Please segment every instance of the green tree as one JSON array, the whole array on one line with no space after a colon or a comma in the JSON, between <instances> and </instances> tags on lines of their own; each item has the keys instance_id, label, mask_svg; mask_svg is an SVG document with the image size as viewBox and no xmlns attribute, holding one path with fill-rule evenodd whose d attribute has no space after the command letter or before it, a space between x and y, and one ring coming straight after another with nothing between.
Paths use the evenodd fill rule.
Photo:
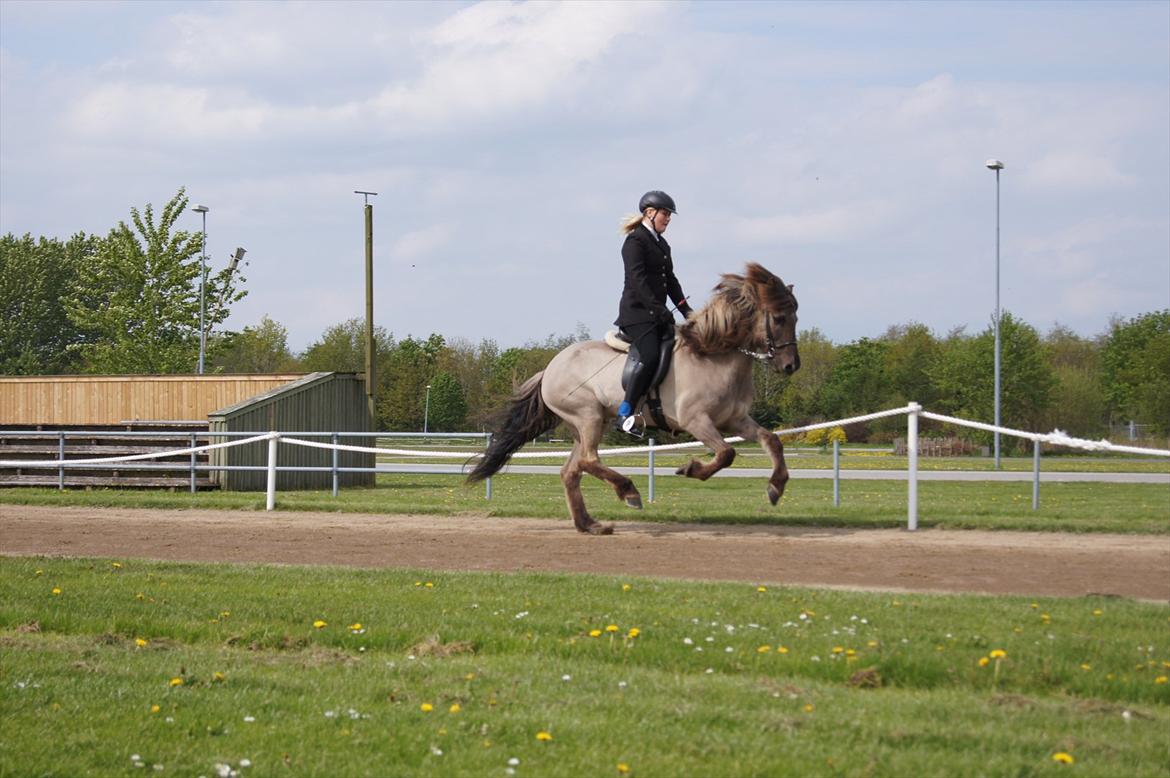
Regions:
<instances>
[{"instance_id":1,"label":"green tree","mask_svg":"<svg viewBox=\"0 0 1170 778\"><path fill-rule=\"evenodd\" d=\"M893 406L905 404L912 401L917 402L928 408L935 404L936 391L930 376L931 367L938 358L940 349L938 342L931 330L921 323L912 322L908 324L890 327L880 340L886 344L884 369L888 385L889 404Z\"/></svg>"},{"instance_id":2,"label":"green tree","mask_svg":"<svg viewBox=\"0 0 1170 778\"><path fill-rule=\"evenodd\" d=\"M74 347L85 362L85 372L119 374L132 373L157 374L193 372L197 365L200 335L200 234L172 229L189 202L182 188L165 206L157 224L150 203L141 211L131 208L131 226L121 221L100 244L97 252L80 269L77 287L65 296L65 307L72 324L94 337ZM237 288L246 279L225 269L206 277L206 326L209 331L228 317L231 305L247 294Z\"/></svg>"},{"instance_id":3,"label":"green tree","mask_svg":"<svg viewBox=\"0 0 1170 778\"><path fill-rule=\"evenodd\" d=\"M259 325L245 328L240 333L226 333L208 345L210 369L215 372L236 374L249 373L274 373L300 371L301 366L289 349L287 343L287 329L264 314Z\"/></svg>"},{"instance_id":4,"label":"green tree","mask_svg":"<svg viewBox=\"0 0 1170 778\"><path fill-rule=\"evenodd\" d=\"M1055 379L1043 345L1035 329L1005 312L1001 320L1001 423L1007 427L1030 430L1039 428L1050 405ZM975 337L967 337L960 331L952 333L943 344L942 353L930 372L938 392L938 402L942 412L978 421L991 422L994 417L994 328L990 327ZM981 440L990 439L991 432L972 436Z\"/></svg>"},{"instance_id":5,"label":"green tree","mask_svg":"<svg viewBox=\"0 0 1170 778\"><path fill-rule=\"evenodd\" d=\"M20 239L10 234L0 237L0 318L5 324L0 330L0 374L15 375L77 373L81 367L75 347L86 341L86 333L70 319L62 300L72 294L81 294L77 280L81 267L90 261L100 248L101 238L78 233L65 244L54 238L40 238L35 241L28 233Z\"/></svg>"},{"instance_id":6,"label":"green tree","mask_svg":"<svg viewBox=\"0 0 1170 778\"><path fill-rule=\"evenodd\" d=\"M446 348L443 336L433 333L425 340L419 340L409 336L398 343L388 356L386 380L379 398L379 408L380 420L385 429L396 431L421 431L424 426L426 387L437 372L435 367Z\"/></svg>"},{"instance_id":7,"label":"green tree","mask_svg":"<svg viewBox=\"0 0 1170 778\"><path fill-rule=\"evenodd\" d=\"M1060 429L1078 437L1099 437L1107 431L1107 406L1100 378L1100 343L1094 340L1083 338L1067 327L1058 324L1044 337L1044 345L1055 381L1050 405L1042 416L1040 431Z\"/></svg>"},{"instance_id":8,"label":"green tree","mask_svg":"<svg viewBox=\"0 0 1170 778\"><path fill-rule=\"evenodd\" d=\"M1102 353L1102 376L1106 396L1111 405L1115 421L1134 421L1151 425L1156 434L1170 434L1170 309L1140 315L1127 321L1114 321Z\"/></svg>"},{"instance_id":9,"label":"green tree","mask_svg":"<svg viewBox=\"0 0 1170 778\"><path fill-rule=\"evenodd\" d=\"M427 429L436 432L459 432L466 430L467 405L463 388L453 374L446 372L440 372L431 380L430 403Z\"/></svg>"},{"instance_id":10,"label":"green tree","mask_svg":"<svg viewBox=\"0 0 1170 778\"><path fill-rule=\"evenodd\" d=\"M841 418L885 409L889 403L890 387L885 365L888 345L881 341L864 338L839 348L836 364L822 389L821 408L828 418Z\"/></svg>"}]
</instances>

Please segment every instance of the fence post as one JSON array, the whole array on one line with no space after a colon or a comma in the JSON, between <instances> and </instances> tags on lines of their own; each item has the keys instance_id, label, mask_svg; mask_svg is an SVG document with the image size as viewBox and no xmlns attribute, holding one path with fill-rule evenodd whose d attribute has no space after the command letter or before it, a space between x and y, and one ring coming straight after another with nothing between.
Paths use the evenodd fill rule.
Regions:
<instances>
[{"instance_id":1,"label":"fence post","mask_svg":"<svg viewBox=\"0 0 1170 778\"><path fill-rule=\"evenodd\" d=\"M490 500L492 496L492 480L490 475L489 477L485 479L485 499ZM486 440L486 444L485 449L490 447L492 440L492 434L488 433Z\"/></svg>"},{"instance_id":2,"label":"fence post","mask_svg":"<svg viewBox=\"0 0 1170 778\"><path fill-rule=\"evenodd\" d=\"M1032 510L1038 510L1039 505L1040 467L1040 443L1039 439L1034 439L1033 466Z\"/></svg>"},{"instance_id":3,"label":"fence post","mask_svg":"<svg viewBox=\"0 0 1170 778\"><path fill-rule=\"evenodd\" d=\"M196 452L192 451L190 457L190 492L195 495L196 492ZM194 449L197 445L196 433L191 433L191 448Z\"/></svg>"},{"instance_id":4,"label":"fence post","mask_svg":"<svg viewBox=\"0 0 1170 778\"><path fill-rule=\"evenodd\" d=\"M908 472L908 531L916 531L918 527L918 485L917 480L918 458L918 415L921 410L921 405L912 401L908 404L907 435Z\"/></svg>"},{"instance_id":5,"label":"fence post","mask_svg":"<svg viewBox=\"0 0 1170 778\"><path fill-rule=\"evenodd\" d=\"M59 439L59 461L63 463L65 456L65 435L63 431L59 431L58 435ZM63 464L59 465L58 482L58 487L60 491L64 491L65 469Z\"/></svg>"},{"instance_id":6,"label":"fence post","mask_svg":"<svg viewBox=\"0 0 1170 778\"><path fill-rule=\"evenodd\" d=\"M277 474L276 466L277 458L277 449L279 437L279 433L275 431L271 431L269 435L266 511L273 511L275 503L276 480Z\"/></svg>"},{"instance_id":7,"label":"fence post","mask_svg":"<svg viewBox=\"0 0 1170 778\"><path fill-rule=\"evenodd\" d=\"M332 450L332 496L336 498L339 493L339 474L338 470L339 462L339 451L336 447L338 444L339 438L338 434L334 432L331 439L334 447Z\"/></svg>"},{"instance_id":8,"label":"fence post","mask_svg":"<svg viewBox=\"0 0 1170 778\"><path fill-rule=\"evenodd\" d=\"M651 436L648 440L648 462L649 466L648 485L648 502L653 503L655 498L655 455L654 451L655 441Z\"/></svg>"},{"instance_id":9,"label":"fence post","mask_svg":"<svg viewBox=\"0 0 1170 778\"><path fill-rule=\"evenodd\" d=\"M833 503L835 507L840 507L840 448L839 441L835 439L833 442Z\"/></svg>"}]
</instances>

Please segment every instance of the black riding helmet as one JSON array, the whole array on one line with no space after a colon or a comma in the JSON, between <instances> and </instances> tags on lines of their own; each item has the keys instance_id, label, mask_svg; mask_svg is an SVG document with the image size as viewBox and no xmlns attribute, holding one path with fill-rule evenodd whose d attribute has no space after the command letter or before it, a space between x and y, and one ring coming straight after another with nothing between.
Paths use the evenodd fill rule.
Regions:
<instances>
[{"instance_id":1,"label":"black riding helmet","mask_svg":"<svg viewBox=\"0 0 1170 778\"><path fill-rule=\"evenodd\" d=\"M674 201L669 195L662 191L658 190L652 190L647 192L640 198L638 208L639 213L644 213L647 208L665 209L672 214L677 214L676 206Z\"/></svg>"}]
</instances>

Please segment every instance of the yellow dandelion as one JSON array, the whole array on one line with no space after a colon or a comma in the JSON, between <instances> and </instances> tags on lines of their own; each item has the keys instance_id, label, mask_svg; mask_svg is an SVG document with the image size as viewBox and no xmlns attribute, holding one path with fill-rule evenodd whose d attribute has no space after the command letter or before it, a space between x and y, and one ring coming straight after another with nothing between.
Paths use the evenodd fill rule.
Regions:
<instances>
[{"instance_id":1,"label":"yellow dandelion","mask_svg":"<svg viewBox=\"0 0 1170 778\"><path fill-rule=\"evenodd\" d=\"M363 628L361 622L356 622L348 626L348 629L352 631L359 631Z\"/></svg>"},{"instance_id":2,"label":"yellow dandelion","mask_svg":"<svg viewBox=\"0 0 1170 778\"><path fill-rule=\"evenodd\" d=\"M990 663L990 659L986 656L979 658L978 663L980 667L987 667Z\"/></svg>"},{"instance_id":3,"label":"yellow dandelion","mask_svg":"<svg viewBox=\"0 0 1170 778\"><path fill-rule=\"evenodd\" d=\"M1092 613L1092 615L1096 616L1100 616L1104 614L1102 609L1094 609Z\"/></svg>"},{"instance_id":4,"label":"yellow dandelion","mask_svg":"<svg viewBox=\"0 0 1170 778\"><path fill-rule=\"evenodd\" d=\"M54 596L59 596L62 592L62 591L59 587L55 587L51 590L51 594Z\"/></svg>"},{"instance_id":5,"label":"yellow dandelion","mask_svg":"<svg viewBox=\"0 0 1170 778\"><path fill-rule=\"evenodd\" d=\"M468 672L464 677L465 680L469 681L474 680L476 676L474 672Z\"/></svg>"},{"instance_id":6,"label":"yellow dandelion","mask_svg":"<svg viewBox=\"0 0 1170 778\"><path fill-rule=\"evenodd\" d=\"M549 732L545 731L538 731L535 736L538 741L547 742L553 740L553 736Z\"/></svg>"},{"instance_id":7,"label":"yellow dandelion","mask_svg":"<svg viewBox=\"0 0 1170 778\"><path fill-rule=\"evenodd\" d=\"M422 582L420 581L415 581L414 584L415 587L420 587L422 586Z\"/></svg>"},{"instance_id":8,"label":"yellow dandelion","mask_svg":"<svg viewBox=\"0 0 1170 778\"><path fill-rule=\"evenodd\" d=\"M112 564L112 568L115 569L122 569L123 565L119 562L113 562Z\"/></svg>"},{"instance_id":9,"label":"yellow dandelion","mask_svg":"<svg viewBox=\"0 0 1170 778\"><path fill-rule=\"evenodd\" d=\"M1091 670L1091 665L1087 663L1083 663L1079 666L1083 671L1087 671Z\"/></svg>"},{"instance_id":10,"label":"yellow dandelion","mask_svg":"<svg viewBox=\"0 0 1170 778\"><path fill-rule=\"evenodd\" d=\"M313 622L313 627L317 629L321 629L327 626L327 622L320 619L318 619Z\"/></svg>"},{"instance_id":11,"label":"yellow dandelion","mask_svg":"<svg viewBox=\"0 0 1170 778\"><path fill-rule=\"evenodd\" d=\"M850 658L855 657L857 652L853 649L848 649L845 651L845 655Z\"/></svg>"},{"instance_id":12,"label":"yellow dandelion","mask_svg":"<svg viewBox=\"0 0 1170 778\"><path fill-rule=\"evenodd\" d=\"M217 671L213 673L212 678L213 682L222 682L226 679L226 675L223 672Z\"/></svg>"},{"instance_id":13,"label":"yellow dandelion","mask_svg":"<svg viewBox=\"0 0 1170 778\"><path fill-rule=\"evenodd\" d=\"M429 581L425 583L425 588L434 588L434 583Z\"/></svg>"},{"instance_id":14,"label":"yellow dandelion","mask_svg":"<svg viewBox=\"0 0 1170 778\"><path fill-rule=\"evenodd\" d=\"M433 712L434 708L431 703L422 703L420 706L420 710L425 713Z\"/></svg>"},{"instance_id":15,"label":"yellow dandelion","mask_svg":"<svg viewBox=\"0 0 1170 778\"><path fill-rule=\"evenodd\" d=\"M995 649L990 652L989 656L993 659L999 659L1003 658L1007 656L1007 651L1000 649Z\"/></svg>"},{"instance_id":16,"label":"yellow dandelion","mask_svg":"<svg viewBox=\"0 0 1170 778\"><path fill-rule=\"evenodd\" d=\"M184 681L181 677L173 677L169 682L170 687L177 687L183 685Z\"/></svg>"},{"instance_id":17,"label":"yellow dandelion","mask_svg":"<svg viewBox=\"0 0 1170 778\"><path fill-rule=\"evenodd\" d=\"M600 629L594 629L589 632L589 636L595 638L601 636L602 632Z\"/></svg>"},{"instance_id":18,"label":"yellow dandelion","mask_svg":"<svg viewBox=\"0 0 1170 778\"><path fill-rule=\"evenodd\" d=\"M767 588L764 586L758 586L756 591L762 593L767 591Z\"/></svg>"},{"instance_id":19,"label":"yellow dandelion","mask_svg":"<svg viewBox=\"0 0 1170 778\"><path fill-rule=\"evenodd\" d=\"M140 592L141 593L136 593L135 598L136 600L140 600L140 601L145 599L145 595L144 594Z\"/></svg>"},{"instance_id":20,"label":"yellow dandelion","mask_svg":"<svg viewBox=\"0 0 1170 778\"><path fill-rule=\"evenodd\" d=\"M455 714L459 713L462 709L460 703L454 703L450 706L449 711L450 713Z\"/></svg>"},{"instance_id":21,"label":"yellow dandelion","mask_svg":"<svg viewBox=\"0 0 1170 778\"><path fill-rule=\"evenodd\" d=\"M605 631L609 633L616 633L619 629L616 624L611 624L606 626Z\"/></svg>"},{"instance_id":22,"label":"yellow dandelion","mask_svg":"<svg viewBox=\"0 0 1170 778\"><path fill-rule=\"evenodd\" d=\"M835 646L831 649L833 654L841 654L845 651L844 647L839 646Z\"/></svg>"},{"instance_id":23,"label":"yellow dandelion","mask_svg":"<svg viewBox=\"0 0 1170 778\"><path fill-rule=\"evenodd\" d=\"M803 711L806 713L811 713L815 710L815 706L810 703L803 706Z\"/></svg>"},{"instance_id":24,"label":"yellow dandelion","mask_svg":"<svg viewBox=\"0 0 1170 778\"><path fill-rule=\"evenodd\" d=\"M628 630L627 636L631 638L637 638L640 634L640 629L635 627Z\"/></svg>"},{"instance_id":25,"label":"yellow dandelion","mask_svg":"<svg viewBox=\"0 0 1170 778\"><path fill-rule=\"evenodd\" d=\"M136 647L141 648L148 646L148 640L139 637L135 639L135 643Z\"/></svg>"},{"instance_id":26,"label":"yellow dandelion","mask_svg":"<svg viewBox=\"0 0 1170 778\"><path fill-rule=\"evenodd\" d=\"M155 704L153 704L150 709L150 713L155 714L159 713L161 709L159 705Z\"/></svg>"},{"instance_id":27,"label":"yellow dandelion","mask_svg":"<svg viewBox=\"0 0 1170 778\"><path fill-rule=\"evenodd\" d=\"M757 648L757 653L762 654L768 653L772 650L770 645L762 645Z\"/></svg>"},{"instance_id":28,"label":"yellow dandelion","mask_svg":"<svg viewBox=\"0 0 1170 778\"><path fill-rule=\"evenodd\" d=\"M632 588L630 584L626 583L622 584L622 591L625 592L629 592Z\"/></svg>"},{"instance_id":29,"label":"yellow dandelion","mask_svg":"<svg viewBox=\"0 0 1170 778\"><path fill-rule=\"evenodd\" d=\"M1163 676L1159 676L1155 678L1155 684L1166 684L1170 678L1164 675Z\"/></svg>"},{"instance_id":30,"label":"yellow dandelion","mask_svg":"<svg viewBox=\"0 0 1170 778\"><path fill-rule=\"evenodd\" d=\"M1034 602L1029 606L1033 609L1038 609L1038 603Z\"/></svg>"},{"instance_id":31,"label":"yellow dandelion","mask_svg":"<svg viewBox=\"0 0 1170 778\"><path fill-rule=\"evenodd\" d=\"M44 571L40 569L37 569L34 574L34 575L38 576L42 576L44 573Z\"/></svg>"},{"instance_id":32,"label":"yellow dandelion","mask_svg":"<svg viewBox=\"0 0 1170 778\"><path fill-rule=\"evenodd\" d=\"M776 652L782 654L788 654L790 650L786 647L782 645L776 647Z\"/></svg>"},{"instance_id":33,"label":"yellow dandelion","mask_svg":"<svg viewBox=\"0 0 1170 778\"><path fill-rule=\"evenodd\" d=\"M1075 760L1071 755L1065 752L1057 752L1052 755L1052 760L1062 764L1073 764Z\"/></svg>"},{"instance_id":34,"label":"yellow dandelion","mask_svg":"<svg viewBox=\"0 0 1170 778\"><path fill-rule=\"evenodd\" d=\"M878 641L874 640L871 640L867 641L867 647L871 648L875 648L879 645Z\"/></svg>"},{"instance_id":35,"label":"yellow dandelion","mask_svg":"<svg viewBox=\"0 0 1170 778\"><path fill-rule=\"evenodd\" d=\"M629 765L625 763L618 763L616 767L618 773L624 775L629 773L630 769Z\"/></svg>"}]
</instances>

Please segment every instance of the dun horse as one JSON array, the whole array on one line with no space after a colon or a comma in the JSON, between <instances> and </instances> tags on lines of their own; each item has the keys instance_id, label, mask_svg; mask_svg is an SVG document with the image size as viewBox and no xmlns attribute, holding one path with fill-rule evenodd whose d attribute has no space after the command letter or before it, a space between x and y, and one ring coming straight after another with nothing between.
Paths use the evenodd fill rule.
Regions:
<instances>
[{"instance_id":1,"label":"dun horse","mask_svg":"<svg viewBox=\"0 0 1170 778\"><path fill-rule=\"evenodd\" d=\"M722 439L727 432L758 441L771 456L773 467L766 493L774 506L781 497L789 477L780 440L748 416L753 399L752 362L758 359L790 375L801 366L796 340L797 302L790 286L758 264L751 263L744 275L724 274L709 303L678 328L678 345L669 371L659 387L663 414L670 427L690 433L715 453L711 462L705 464L694 458L677 473L704 481L733 462L736 450ZM587 512L579 484L585 472L609 483L628 506L641 509L641 496L631 480L603 464L597 450L608 421L614 418L623 396L621 381L624 359L603 341L576 342L556 355L544 370L526 381L511 400L503 426L467 479L474 482L498 472L518 448L563 420L570 427L576 442L561 474L570 513L578 531L588 534L611 534L614 527L596 522Z\"/></svg>"}]
</instances>

